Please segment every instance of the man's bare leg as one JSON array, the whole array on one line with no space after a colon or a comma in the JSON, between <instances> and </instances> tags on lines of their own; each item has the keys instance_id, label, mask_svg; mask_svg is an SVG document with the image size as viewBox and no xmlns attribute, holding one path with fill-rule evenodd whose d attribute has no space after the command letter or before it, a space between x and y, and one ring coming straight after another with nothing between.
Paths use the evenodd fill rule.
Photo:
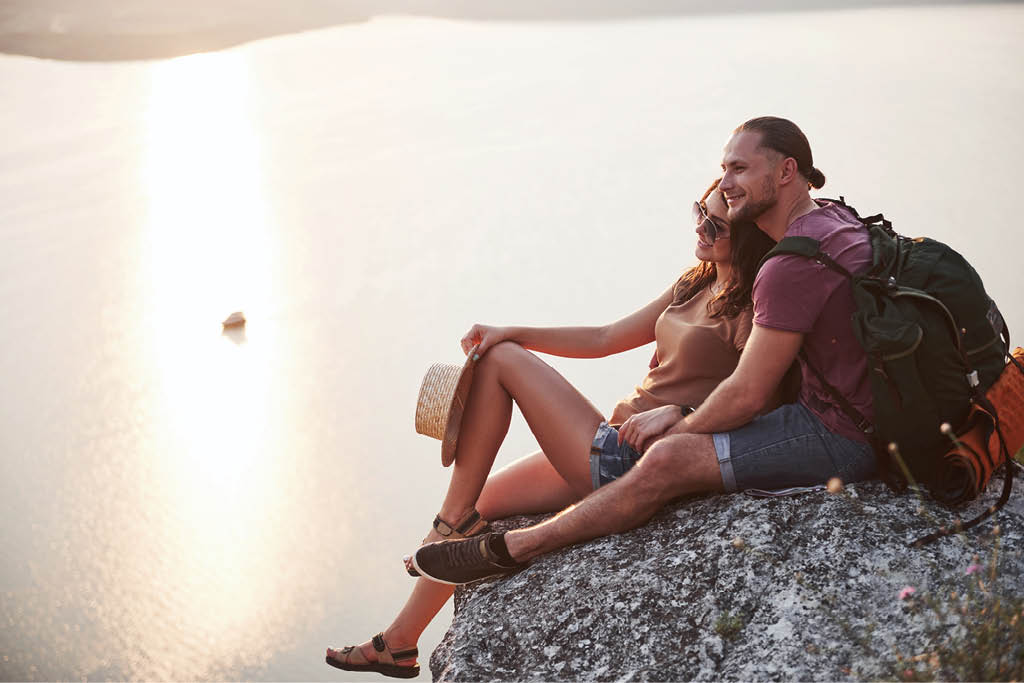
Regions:
<instances>
[{"instance_id":1,"label":"man's bare leg","mask_svg":"<svg viewBox=\"0 0 1024 683\"><path fill-rule=\"evenodd\" d=\"M505 533L505 545L513 559L522 562L547 552L602 536L624 532L646 523L661 507L674 498L684 495L705 492L721 492L723 487L719 466L711 435L682 434L664 438L652 445L638 463L622 477L597 490L578 503L541 524Z\"/></svg>"}]
</instances>

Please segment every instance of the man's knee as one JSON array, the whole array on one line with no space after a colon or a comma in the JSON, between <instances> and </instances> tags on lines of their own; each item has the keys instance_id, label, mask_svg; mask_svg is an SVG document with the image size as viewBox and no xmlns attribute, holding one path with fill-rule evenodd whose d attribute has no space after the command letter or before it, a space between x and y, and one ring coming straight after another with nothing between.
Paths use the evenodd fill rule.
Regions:
<instances>
[{"instance_id":1,"label":"man's knee","mask_svg":"<svg viewBox=\"0 0 1024 683\"><path fill-rule=\"evenodd\" d=\"M650 447L634 469L645 486L661 498L671 498L692 493L718 491L723 490L720 470L711 436L684 434L660 439Z\"/></svg>"}]
</instances>

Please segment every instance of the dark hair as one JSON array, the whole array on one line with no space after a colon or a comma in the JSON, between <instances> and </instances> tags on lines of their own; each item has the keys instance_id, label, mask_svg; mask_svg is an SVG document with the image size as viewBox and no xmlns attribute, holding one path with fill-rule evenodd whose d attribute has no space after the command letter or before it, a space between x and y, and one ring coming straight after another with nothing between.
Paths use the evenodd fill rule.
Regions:
<instances>
[{"instance_id":1,"label":"dark hair","mask_svg":"<svg viewBox=\"0 0 1024 683\"><path fill-rule=\"evenodd\" d=\"M752 288L758 265L765 254L775 245L775 241L762 231L752 221L738 221L730 224L730 252L731 274L729 281L708 303L707 308L711 317L723 316L733 318L737 316L751 305ZM674 287L674 305L688 300L713 283L717 275L715 262L704 261L684 272ZM702 196L701 201L706 200L709 195L717 189L720 179L716 179Z\"/></svg>"},{"instance_id":2,"label":"dark hair","mask_svg":"<svg viewBox=\"0 0 1024 683\"><path fill-rule=\"evenodd\" d=\"M825 183L825 176L821 171L813 166L813 158L808 140L798 126L789 120L777 117L766 116L752 119L744 123L735 130L734 134L747 131L758 132L761 136L759 147L770 149L786 157L792 157L797 163L798 170L804 177L810 186L816 189L823 187Z\"/></svg>"}]
</instances>

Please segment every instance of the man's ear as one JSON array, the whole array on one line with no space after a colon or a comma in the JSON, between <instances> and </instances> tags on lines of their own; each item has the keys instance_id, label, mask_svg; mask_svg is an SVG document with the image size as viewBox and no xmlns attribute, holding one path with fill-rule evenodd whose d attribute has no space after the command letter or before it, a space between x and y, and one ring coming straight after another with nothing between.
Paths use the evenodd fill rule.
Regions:
<instances>
[{"instance_id":1,"label":"man's ear","mask_svg":"<svg viewBox=\"0 0 1024 683\"><path fill-rule=\"evenodd\" d=\"M777 166L776 171L779 175L778 181L779 185L789 184L800 177L797 161L792 157L786 157Z\"/></svg>"}]
</instances>

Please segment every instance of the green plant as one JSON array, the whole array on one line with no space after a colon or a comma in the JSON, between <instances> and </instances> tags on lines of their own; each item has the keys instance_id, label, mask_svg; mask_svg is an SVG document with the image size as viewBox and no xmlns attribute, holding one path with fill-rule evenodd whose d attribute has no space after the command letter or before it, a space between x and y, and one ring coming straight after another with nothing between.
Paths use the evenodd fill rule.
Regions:
<instances>
[{"instance_id":1,"label":"green plant","mask_svg":"<svg viewBox=\"0 0 1024 683\"><path fill-rule=\"evenodd\" d=\"M996 524L991 531L991 550L987 568L979 564L979 556L975 555L971 564L965 568L966 586L964 591L940 595L920 594L909 585L899 593L900 600L907 600L911 613L924 621L926 645L922 652L911 654L895 652L895 661L888 666L895 679L907 681L956 680L963 681L1018 681L1024 679L1024 597L1004 595L1000 589L998 578L1000 547L999 541L1000 527ZM1024 462L1024 447L1012 457L1018 463ZM903 467L897 451L896 460Z\"/></svg>"},{"instance_id":2,"label":"green plant","mask_svg":"<svg viewBox=\"0 0 1024 683\"><path fill-rule=\"evenodd\" d=\"M991 554L987 567L978 564L978 557L965 569L967 588L962 592L952 592L947 595L907 595L911 613L925 618L927 644L922 652L914 654L896 653L896 661L891 667L895 678L908 681L943 680L984 681L1018 681L1024 679L1024 598L1003 595L997 582L999 558L999 527L994 530Z\"/></svg>"},{"instance_id":3,"label":"green plant","mask_svg":"<svg viewBox=\"0 0 1024 683\"><path fill-rule=\"evenodd\" d=\"M918 621L923 631L925 644L920 652L886 654L877 650L873 643L877 624L871 623L856 629L842 614L834 595L826 593L820 596L822 603L833 615L846 636L868 659L881 664L893 679L903 681L1024 681L1024 597L1018 592L1009 595L1006 586L999 581L1000 553L1000 527L996 524L987 535L978 528L969 532L960 531L955 535L962 544L976 547L987 538L990 543L987 562L982 565L978 554L964 570L963 590L931 594L908 585L898 592L898 600L906 601L908 618ZM737 626L727 612L716 621L715 631L724 638L734 637L742 628L742 620ZM844 495L847 501L866 515L870 514L857 498L846 496L841 481L829 481L829 493ZM738 550L760 554L737 537L731 544ZM934 524L923 498L917 513ZM1024 464L1024 447L1012 457L1016 462ZM800 571L795 578L801 586L808 587ZM855 672L844 668L847 675Z\"/></svg>"},{"instance_id":4,"label":"green plant","mask_svg":"<svg viewBox=\"0 0 1024 683\"><path fill-rule=\"evenodd\" d=\"M730 640L736 637L746 625L744 619L738 615L733 615L729 612L724 612L718 616L713 627L716 634L726 640Z\"/></svg>"}]
</instances>

